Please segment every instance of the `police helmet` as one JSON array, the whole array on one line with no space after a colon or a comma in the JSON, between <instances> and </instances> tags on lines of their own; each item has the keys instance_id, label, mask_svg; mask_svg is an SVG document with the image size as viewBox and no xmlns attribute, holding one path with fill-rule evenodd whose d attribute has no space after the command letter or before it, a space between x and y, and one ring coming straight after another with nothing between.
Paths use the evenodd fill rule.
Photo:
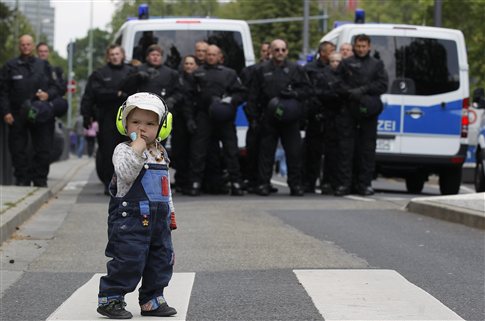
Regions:
<instances>
[{"instance_id":1,"label":"police helmet","mask_svg":"<svg viewBox=\"0 0 485 321\"><path fill-rule=\"evenodd\" d=\"M302 109L299 101L293 98L288 98L274 97L269 101L268 106L268 116L273 120L283 123L287 123L294 122L300 120L302 113Z\"/></svg>"},{"instance_id":2,"label":"police helmet","mask_svg":"<svg viewBox=\"0 0 485 321\"><path fill-rule=\"evenodd\" d=\"M27 117L29 121L36 123L43 123L53 119L54 115L53 109L49 102L45 101L36 100L31 102L27 100L23 104L26 108L28 112Z\"/></svg>"},{"instance_id":3,"label":"police helmet","mask_svg":"<svg viewBox=\"0 0 485 321\"><path fill-rule=\"evenodd\" d=\"M139 92L128 97L121 107L119 108L116 119L116 125L120 134L127 136L128 134L126 128L126 119L129 114L134 108L138 108L154 112L158 115L159 127L157 138L158 141L162 141L169 137L172 127L172 114L168 111L168 107L161 97L155 94L147 92Z\"/></svg>"},{"instance_id":4,"label":"police helmet","mask_svg":"<svg viewBox=\"0 0 485 321\"><path fill-rule=\"evenodd\" d=\"M212 102L209 107L209 114L212 120L216 121L217 122L224 122L233 121L235 116L235 109L230 103L222 101L220 98L215 98Z\"/></svg>"}]
</instances>

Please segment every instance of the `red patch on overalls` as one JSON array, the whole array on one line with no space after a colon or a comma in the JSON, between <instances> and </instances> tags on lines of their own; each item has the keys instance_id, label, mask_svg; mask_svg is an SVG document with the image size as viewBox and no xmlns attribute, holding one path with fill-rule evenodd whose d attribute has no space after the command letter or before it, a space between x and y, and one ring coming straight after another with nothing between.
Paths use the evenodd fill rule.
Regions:
<instances>
[{"instance_id":1,"label":"red patch on overalls","mask_svg":"<svg viewBox=\"0 0 485 321\"><path fill-rule=\"evenodd\" d=\"M161 181L162 189L162 196L169 196L169 187L168 178L166 176L162 176L162 183Z\"/></svg>"}]
</instances>

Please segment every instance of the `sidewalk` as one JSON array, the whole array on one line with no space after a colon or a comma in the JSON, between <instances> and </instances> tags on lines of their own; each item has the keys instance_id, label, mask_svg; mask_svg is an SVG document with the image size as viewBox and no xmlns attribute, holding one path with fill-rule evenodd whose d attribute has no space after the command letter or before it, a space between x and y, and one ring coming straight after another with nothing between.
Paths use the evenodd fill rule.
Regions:
<instances>
[{"instance_id":1,"label":"sidewalk","mask_svg":"<svg viewBox=\"0 0 485 321\"><path fill-rule=\"evenodd\" d=\"M53 196L57 194L68 183L78 170L89 163L94 161L94 159L85 157L81 159L71 155L69 159L51 164L48 179L48 188L10 186L0 186L0 244L9 238L16 231L17 227L29 218L46 202Z\"/></svg>"},{"instance_id":2,"label":"sidewalk","mask_svg":"<svg viewBox=\"0 0 485 321\"><path fill-rule=\"evenodd\" d=\"M408 211L441 219L481 229L485 229L485 193L475 193L471 194L463 194L446 196L424 197L413 198L407 205L406 208Z\"/></svg>"}]
</instances>

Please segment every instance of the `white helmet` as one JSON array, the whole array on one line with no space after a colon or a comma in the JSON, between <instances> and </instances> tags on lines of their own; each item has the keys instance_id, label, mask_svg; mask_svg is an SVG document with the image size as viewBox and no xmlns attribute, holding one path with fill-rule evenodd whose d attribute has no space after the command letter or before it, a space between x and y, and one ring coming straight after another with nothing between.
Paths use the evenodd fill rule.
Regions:
<instances>
[{"instance_id":1,"label":"white helmet","mask_svg":"<svg viewBox=\"0 0 485 321\"><path fill-rule=\"evenodd\" d=\"M138 108L155 112L158 116L158 123L161 124L165 119L168 113L168 109L164 101L159 96L152 93L146 92L140 92L132 95L128 97L124 105L121 116L122 124L123 128L126 128L126 119L129 114L134 108Z\"/></svg>"}]
</instances>

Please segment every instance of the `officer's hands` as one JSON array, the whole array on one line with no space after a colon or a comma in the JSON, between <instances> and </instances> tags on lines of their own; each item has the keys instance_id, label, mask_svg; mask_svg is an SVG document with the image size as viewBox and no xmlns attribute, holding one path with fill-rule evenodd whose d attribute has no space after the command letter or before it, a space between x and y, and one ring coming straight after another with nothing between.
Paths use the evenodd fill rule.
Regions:
<instances>
[{"instance_id":1,"label":"officer's hands","mask_svg":"<svg viewBox=\"0 0 485 321\"><path fill-rule=\"evenodd\" d=\"M193 119L189 119L187 122L187 129L190 134L192 134L196 133L197 129L197 127L196 123Z\"/></svg>"},{"instance_id":2,"label":"officer's hands","mask_svg":"<svg viewBox=\"0 0 485 321\"><path fill-rule=\"evenodd\" d=\"M298 93L295 91L287 89L285 89L280 92L280 96L284 98L296 98L298 97Z\"/></svg>"},{"instance_id":3,"label":"officer's hands","mask_svg":"<svg viewBox=\"0 0 485 321\"><path fill-rule=\"evenodd\" d=\"M36 93L36 97L41 101L47 101L49 97L48 93L43 91L39 89Z\"/></svg>"},{"instance_id":4,"label":"officer's hands","mask_svg":"<svg viewBox=\"0 0 485 321\"><path fill-rule=\"evenodd\" d=\"M117 92L117 96L121 99L126 100L126 99L128 96L128 94L120 90L120 91Z\"/></svg>"},{"instance_id":5,"label":"officer's hands","mask_svg":"<svg viewBox=\"0 0 485 321\"><path fill-rule=\"evenodd\" d=\"M14 123L14 118L12 114L10 113L9 113L5 115L3 119L6 124L11 125Z\"/></svg>"},{"instance_id":6,"label":"officer's hands","mask_svg":"<svg viewBox=\"0 0 485 321\"><path fill-rule=\"evenodd\" d=\"M89 129L92 123L92 118L87 116L84 116L83 119L83 126L85 129Z\"/></svg>"},{"instance_id":7,"label":"officer's hands","mask_svg":"<svg viewBox=\"0 0 485 321\"><path fill-rule=\"evenodd\" d=\"M364 93L364 89L361 87L357 87L359 88L353 88L348 90L349 98L353 100L359 100L362 96Z\"/></svg>"}]
</instances>

